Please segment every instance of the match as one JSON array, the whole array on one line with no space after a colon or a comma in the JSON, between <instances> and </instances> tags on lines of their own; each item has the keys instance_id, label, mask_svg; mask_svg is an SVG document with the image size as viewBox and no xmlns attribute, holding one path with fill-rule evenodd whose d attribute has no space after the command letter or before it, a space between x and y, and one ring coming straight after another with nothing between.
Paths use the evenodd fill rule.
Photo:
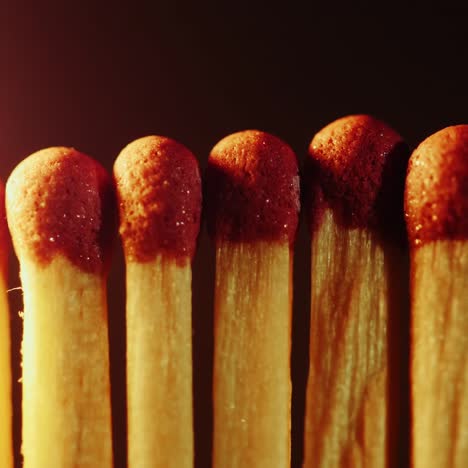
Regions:
<instances>
[{"instance_id":1,"label":"match","mask_svg":"<svg viewBox=\"0 0 468 468\"><path fill-rule=\"evenodd\" d=\"M157 136L149 136L130 143L120 154L115 162L114 169L120 213L120 232L123 243L126 265L127 372L128 426L128 459L130 468L161 467L192 468L194 461L193 407L192 394L192 276L191 263L195 250L200 221L201 203L201 182L197 160L187 148L171 139Z\"/></svg>"},{"instance_id":2,"label":"match","mask_svg":"<svg viewBox=\"0 0 468 468\"><path fill-rule=\"evenodd\" d=\"M112 448L106 284L114 217L114 200L111 179L97 162L71 148L55 147L39 151L22 161L11 174L6 184L6 203L8 223L19 262L24 304L24 329L22 346L23 388L22 452L25 468L111 468L113 464Z\"/></svg>"},{"instance_id":3,"label":"match","mask_svg":"<svg viewBox=\"0 0 468 468\"><path fill-rule=\"evenodd\" d=\"M464 468L468 465L468 224L468 125L459 125L446 128L430 136L419 145L410 158L405 195L405 213L411 250L411 392L412 414L412 465L416 468Z\"/></svg>"},{"instance_id":4,"label":"match","mask_svg":"<svg viewBox=\"0 0 468 468\"><path fill-rule=\"evenodd\" d=\"M9 310L7 296L7 271L9 243L7 226L5 214L5 192L3 183L0 181L0 466L6 468L13 468L12 414L11 370L10 355L10 329Z\"/></svg>"},{"instance_id":5,"label":"match","mask_svg":"<svg viewBox=\"0 0 468 468\"><path fill-rule=\"evenodd\" d=\"M311 236L311 295L310 360L306 402L304 467L324 468L337 466L374 467L400 466L395 460L398 442L398 420L399 406L402 397L389 379L389 372L398 377L391 368L394 363L401 368L399 343L389 334L394 327L391 322L403 316L407 300L407 267L403 210L404 181L409 151L399 135L383 122L366 115L353 115L336 120L317 133L310 144L306 168Z\"/></svg>"},{"instance_id":6,"label":"match","mask_svg":"<svg viewBox=\"0 0 468 468\"><path fill-rule=\"evenodd\" d=\"M214 372L213 383L214 417L213 466L226 468L230 467L285 468L290 466L291 391L290 370L293 243L298 222L299 202L299 181L296 157L290 147L274 136L258 131L245 131L225 137L213 149L208 160L207 187L208 228L215 241L216 257L215 289Z\"/></svg>"}]
</instances>

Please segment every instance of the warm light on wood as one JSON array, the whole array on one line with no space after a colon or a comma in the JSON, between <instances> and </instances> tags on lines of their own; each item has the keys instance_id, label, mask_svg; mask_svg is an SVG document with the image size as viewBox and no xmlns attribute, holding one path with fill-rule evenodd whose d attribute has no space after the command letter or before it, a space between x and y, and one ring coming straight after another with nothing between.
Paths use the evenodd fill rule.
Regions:
<instances>
[{"instance_id":1,"label":"warm light on wood","mask_svg":"<svg viewBox=\"0 0 468 468\"><path fill-rule=\"evenodd\" d=\"M215 320L214 382L214 454L213 467L228 467L283 468L290 467L290 404L291 394L290 371L290 348L292 285L292 262L288 243L251 242L239 243L217 240L216 255Z\"/></svg>"},{"instance_id":2,"label":"warm light on wood","mask_svg":"<svg viewBox=\"0 0 468 468\"><path fill-rule=\"evenodd\" d=\"M127 262L127 359L129 467L175 467L193 467L192 367L191 285L191 265L188 259L185 265L178 265L175 259L158 255L154 260L146 263Z\"/></svg>"},{"instance_id":3,"label":"warm light on wood","mask_svg":"<svg viewBox=\"0 0 468 468\"><path fill-rule=\"evenodd\" d=\"M128 468L164 467L169 468L192 468L194 460L192 376L191 263L195 250L201 212L201 182L197 159L186 147L168 138L154 135L137 139L129 144L121 151L114 164L114 172L120 215L119 231L122 240L126 266L127 393L128 439Z\"/></svg>"},{"instance_id":4,"label":"warm light on wood","mask_svg":"<svg viewBox=\"0 0 468 468\"><path fill-rule=\"evenodd\" d=\"M413 467L418 468L434 468L438 467L465 468L468 464L468 315L468 247L466 241L438 241L428 242L412 251L412 360L411 367L413 426L412 436L413 444Z\"/></svg>"},{"instance_id":5,"label":"warm light on wood","mask_svg":"<svg viewBox=\"0 0 468 468\"><path fill-rule=\"evenodd\" d=\"M389 315L402 313L404 287L400 290L391 288L391 274L399 274L398 269L390 273L389 265L402 259L399 251L377 243L374 235L367 229L345 229L337 225L332 211L327 209L319 227L312 238L312 274L311 297L310 357L305 428L305 467L387 467L388 421L388 415ZM407 277L403 272L406 264L402 261L400 270L402 281ZM398 406L389 410L398 412Z\"/></svg>"},{"instance_id":6,"label":"warm light on wood","mask_svg":"<svg viewBox=\"0 0 468 468\"><path fill-rule=\"evenodd\" d=\"M41 266L34 261L21 257L21 278L24 295L24 333L22 346L23 364L23 433L22 450L25 468L64 468L69 467L92 468L112 468L111 420L106 299L105 279L99 275L86 273L73 265L61 256L57 256L48 266Z\"/></svg>"}]
</instances>

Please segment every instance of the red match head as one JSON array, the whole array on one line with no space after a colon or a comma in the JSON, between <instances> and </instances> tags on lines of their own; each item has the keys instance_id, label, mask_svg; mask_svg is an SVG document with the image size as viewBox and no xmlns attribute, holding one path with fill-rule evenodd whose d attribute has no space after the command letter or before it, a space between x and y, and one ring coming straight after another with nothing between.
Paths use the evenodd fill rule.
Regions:
<instances>
[{"instance_id":1,"label":"red match head","mask_svg":"<svg viewBox=\"0 0 468 468\"><path fill-rule=\"evenodd\" d=\"M112 186L112 180L102 166L89 157L71 148L55 147L38 151L21 162L14 170L7 181L6 192L6 202L8 223L15 249L20 257L25 255L44 265L49 263L55 255L63 255L84 271L98 273L106 270L108 264L114 224L115 203Z\"/></svg>"},{"instance_id":2,"label":"red match head","mask_svg":"<svg viewBox=\"0 0 468 468\"><path fill-rule=\"evenodd\" d=\"M315 135L309 147L309 157L306 164L306 174L308 189L309 215L311 228L318 226L323 209L327 207L333 210L338 223L347 228L368 228L378 232L386 238L395 238L404 239L403 195L406 169L409 156L409 149L400 136L386 124L368 115L352 115L332 122Z\"/></svg>"},{"instance_id":3,"label":"red match head","mask_svg":"<svg viewBox=\"0 0 468 468\"><path fill-rule=\"evenodd\" d=\"M197 235L199 231L201 204L201 182L197 160L187 148L171 139L157 136L150 136L134 141L122 150L115 163L114 169L120 213L120 230L126 255L131 261L144 262L152 260L158 254L170 255L182 262L192 259L195 251Z\"/></svg>"},{"instance_id":4,"label":"red match head","mask_svg":"<svg viewBox=\"0 0 468 468\"><path fill-rule=\"evenodd\" d=\"M246 242L260 240L287 242L291 244L294 240L298 222L299 204L299 177L296 157L291 148L277 137L260 131L250 130L233 134L220 141L213 149L208 160L207 177L207 191L208 227L210 232L215 238L233 241Z\"/></svg>"},{"instance_id":5,"label":"red match head","mask_svg":"<svg viewBox=\"0 0 468 468\"><path fill-rule=\"evenodd\" d=\"M449 127L439 131L423 141L413 153L409 162L405 196L405 214L409 238L412 246L416 247L435 240L462 239L468 239L468 124Z\"/></svg>"}]
</instances>

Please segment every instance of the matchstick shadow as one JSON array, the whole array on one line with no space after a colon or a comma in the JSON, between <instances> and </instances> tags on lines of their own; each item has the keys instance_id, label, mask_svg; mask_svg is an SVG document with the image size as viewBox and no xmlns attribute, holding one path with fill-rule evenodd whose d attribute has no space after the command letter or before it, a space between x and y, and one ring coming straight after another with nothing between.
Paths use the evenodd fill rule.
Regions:
<instances>
[{"instance_id":1,"label":"matchstick shadow","mask_svg":"<svg viewBox=\"0 0 468 468\"><path fill-rule=\"evenodd\" d=\"M126 328L125 309L126 305L125 286L125 266L121 243L115 240L112 261L108 281L107 295L108 301L109 343L111 386L112 425L114 468L127 468L127 420L126 403L127 399L126 388Z\"/></svg>"},{"instance_id":2,"label":"matchstick shadow","mask_svg":"<svg viewBox=\"0 0 468 468\"><path fill-rule=\"evenodd\" d=\"M405 468L410 467L410 452L411 448L410 439L411 416L410 411L409 359L410 349L410 311L409 288L409 263L407 251L397 249L393 250L388 249L386 253L385 263L387 267L387 274L390 279L389 283L388 298L389 313L388 320L388 386L387 411L388 419L387 462L386 466L390 468L394 467Z\"/></svg>"},{"instance_id":3,"label":"matchstick shadow","mask_svg":"<svg viewBox=\"0 0 468 468\"><path fill-rule=\"evenodd\" d=\"M292 345L291 358L292 402L291 441L291 468L302 468L304 445L304 432L307 382L309 363L310 308L310 296L311 272L310 261L311 255L310 236L303 218L301 216L295 246L293 277L293 286Z\"/></svg>"},{"instance_id":4,"label":"matchstick shadow","mask_svg":"<svg viewBox=\"0 0 468 468\"><path fill-rule=\"evenodd\" d=\"M197 251L193 262L192 297L193 304L192 311L193 349L193 382L194 418L195 468L206 468L212 465L213 408L212 404L213 398L212 383L213 379L214 313L215 253L214 244L209 239L204 225L199 235Z\"/></svg>"}]
</instances>

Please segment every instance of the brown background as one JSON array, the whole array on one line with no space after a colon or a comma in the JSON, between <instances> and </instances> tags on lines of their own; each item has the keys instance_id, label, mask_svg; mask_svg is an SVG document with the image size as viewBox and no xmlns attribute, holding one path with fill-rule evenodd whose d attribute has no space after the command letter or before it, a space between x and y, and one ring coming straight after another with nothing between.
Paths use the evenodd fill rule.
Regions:
<instances>
[{"instance_id":1,"label":"brown background","mask_svg":"<svg viewBox=\"0 0 468 468\"><path fill-rule=\"evenodd\" d=\"M412 147L436 130L452 124L468 122L468 75L466 69L468 38L466 17L455 11L430 15L368 16L355 12L340 16L326 16L310 7L291 8L234 4L207 9L194 2L152 2L122 6L77 2L78 8L70 2L0 2L0 175L5 181L15 165L33 151L49 146L70 145L98 159L109 171L119 150L135 138L154 133L178 139L196 154L203 170L210 148L226 134L253 127L276 134L292 146L302 164L312 135L331 120L352 113L370 113L388 122L405 137ZM213 251L203 230L194 266L194 346L197 467L209 467L211 415L210 405ZM306 228L302 222L296 248L294 326L292 370L294 388L293 409L293 466L299 467L302 454L302 417L307 366L309 251ZM110 307L116 467L125 467L124 271L122 257L118 244L110 277ZM15 416L15 450L19 467L20 421L19 347L21 332L21 292L10 291L12 321ZM11 255L10 288L19 286L16 259Z\"/></svg>"}]
</instances>

